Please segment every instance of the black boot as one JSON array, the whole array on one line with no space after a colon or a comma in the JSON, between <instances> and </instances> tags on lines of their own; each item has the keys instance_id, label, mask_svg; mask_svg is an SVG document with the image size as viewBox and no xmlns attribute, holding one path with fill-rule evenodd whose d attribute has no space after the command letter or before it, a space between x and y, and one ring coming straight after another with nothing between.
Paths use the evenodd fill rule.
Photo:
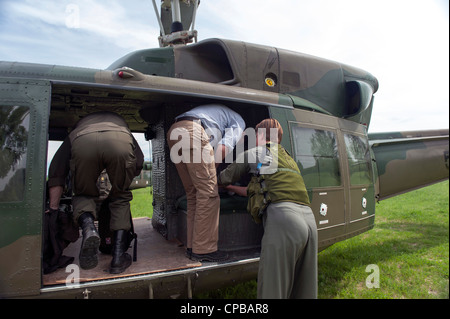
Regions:
<instances>
[{"instance_id":1,"label":"black boot","mask_svg":"<svg viewBox=\"0 0 450 319\"><path fill-rule=\"evenodd\" d=\"M131 265L132 259L130 255L126 251L128 248L129 243L128 238L128 231L122 230L115 230L113 237L113 248L112 255L113 257L111 262L110 271L111 274L118 274L123 272L127 268Z\"/></svg>"},{"instance_id":2,"label":"black boot","mask_svg":"<svg viewBox=\"0 0 450 319\"><path fill-rule=\"evenodd\" d=\"M80 265L81 269L91 269L97 266L98 262L97 253L99 247L100 241L100 237L94 224L94 219L91 213L85 211L78 219L78 223L82 230L82 242L79 255Z\"/></svg>"}]
</instances>

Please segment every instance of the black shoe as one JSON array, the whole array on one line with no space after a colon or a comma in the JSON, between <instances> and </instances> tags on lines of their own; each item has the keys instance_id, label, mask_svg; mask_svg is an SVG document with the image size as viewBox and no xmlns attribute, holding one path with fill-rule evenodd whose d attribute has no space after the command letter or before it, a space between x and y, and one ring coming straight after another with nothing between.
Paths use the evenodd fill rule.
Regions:
<instances>
[{"instance_id":1,"label":"black shoe","mask_svg":"<svg viewBox=\"0 0 450 319\"><path fill-rule=\"evenodd\" d=\"M79 255L80 267L83 269L91 269L97 266L98 262L97 253L100 243L100 237L94 224L94 219L91 213L85 212L78 218L78 222L82 230L82 242Z\"/></svg>"},{"instance_id":2,"label":"black shoe","mask_svg":"<svg viewBox=\"0 0 450 319\"><path fill-rule=\"evenodd\" d=\"M127 268L131 265L132 259L130 255L126 251L128 248L129 243L128 240L128 231L122 230L115 230L113 237L113 248L112 255L113 257L111 263L109 272L112 274L118 274L123 272Z\"/></svg>"},{"instance_id":3,"label":"black shoe","mask_svg":"<svg viewBox=\"0 0 450 319\"><path fill-rule=\"evenodd\" d=\"M228 254L224 252L217 250L217 251L210 253L204 254L200 254L192 253L191 256L191 260L200 261L217 262L224 261L228 259Z\"/></svg>"}]
</instances>

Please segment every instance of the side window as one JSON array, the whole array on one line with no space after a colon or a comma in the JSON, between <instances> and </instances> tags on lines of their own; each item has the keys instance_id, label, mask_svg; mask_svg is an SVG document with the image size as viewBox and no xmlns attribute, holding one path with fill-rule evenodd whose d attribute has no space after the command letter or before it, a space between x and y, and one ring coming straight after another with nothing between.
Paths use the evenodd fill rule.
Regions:
<instances>
[{"instance_id":1,"label":"side window","mask_svg":"<svg viewBox=\"0 0 450 319\"><path fill-rule=\"evenodd\" d=\"M25 191L25 176L26 162L27 142L30 118L30 112L28 107L20 106L0 106L0 202L15 202L23 200Z\"/></svg>"},{"instance_id":2,"label":"side window","mask_svg":"<svg viewBox=\"0 0 450 319\"><path fill-rule=\"evenodd\" d=\"M305 182L307 188L318 187L341 186L341 181L339 167L339 162L337 142L335 133L331 131L295 126L292 127L294 151L295 151L294 158L299 167Z\"/></svg>"},{"instance_id":3,"label":"side window","mask_svg":"<svg viewBox=\"0 0 450 319\"><path fill-rule=\"evenodd\" d=\"M350 181L351 185L363 185L370 184L372 181L371 161L370 157L368 141L362 137L354 135L348 134L344 134L349 166L350 177Z\"/></svg>"}]
</instances>

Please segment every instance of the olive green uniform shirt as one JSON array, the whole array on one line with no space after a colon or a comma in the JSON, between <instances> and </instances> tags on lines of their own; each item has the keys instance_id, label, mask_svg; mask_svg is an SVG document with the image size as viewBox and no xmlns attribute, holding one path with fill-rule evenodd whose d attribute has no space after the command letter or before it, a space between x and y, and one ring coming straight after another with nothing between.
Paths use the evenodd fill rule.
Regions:
<instances>
[{"instance_id":1,"label":"olive green uniform shirt","mask_svg":"<svg viewBox=\"0 0 450 319\"><path fill-rule=\"evenodd\" d=\"M91 212L96 218L96 205L95 201L100 195L96 182L101 173L105 168L111 183L111 189L109 195L109 208L111 213L110 230L127 230L131 228L130 217L130 202L133 196L129 188L134 176L138 175L143 166L143 153L130 131L126 122L120 115L110 112L97 112L88 115L80 120L55 154L49 169L48 187L63 186L70 169L72 176L72 190L73 218L76 223L79 216L85 212Z\"/></svg>"},{"instance_id":2,"label":"olive green uniform shirt","mask_svg":"<svg viewBox=\"0 0 450 319\"><path fill-rule=\"evenodd\" d=\"M247 210L249 211L256 222L261 222L260 217L269 204L284 201L292 202L303 205L309 206L310 202L306 188L303 179L296 163L285 149L279 144L271 144L269 143L265 146L259 146L245 152L241 155L220 174L218 181L219 185L228 185L237 181L245 174L252 174L252 178L247 188L248 202Z\"/></svg>"}]
</instances>

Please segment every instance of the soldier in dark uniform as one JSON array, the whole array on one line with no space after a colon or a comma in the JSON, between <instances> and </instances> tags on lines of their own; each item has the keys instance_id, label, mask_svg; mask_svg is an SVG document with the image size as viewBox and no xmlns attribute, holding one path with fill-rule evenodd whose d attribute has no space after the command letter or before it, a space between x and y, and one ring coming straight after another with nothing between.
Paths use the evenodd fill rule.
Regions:
<instances>
[{"instance_id":1,"label":"soldier in dark uniform","mask_svg":"<svg viewBox=\"0 0 450 319\"><path fill-rule=\"evenodd\" d=\"M80 251L80 266L84 269L95 268L98 262L97 253L100 242L100 237L94 224L96 216L96 200L99 196L97 181L102 170L106 169L111 185L109 196L109 208L111 213L110 228L114 233L113 238L113 258L111 262L110 273L122 273L131 263L131 256L126 253L128 247L127 234L131 227L130 216L130 200L132 200L132 194L129 188L133 178L139 174L143 166L143 154L138 144L131 133L126 122L120 115L110 112L96 112L88 115L80 120L55 154L49 169L48 183L51 209L58 209L65 179L70 169L72 177L73 196L72 200L74 221L82 228L83 239Z\"/></svg>"}]
</instances>

